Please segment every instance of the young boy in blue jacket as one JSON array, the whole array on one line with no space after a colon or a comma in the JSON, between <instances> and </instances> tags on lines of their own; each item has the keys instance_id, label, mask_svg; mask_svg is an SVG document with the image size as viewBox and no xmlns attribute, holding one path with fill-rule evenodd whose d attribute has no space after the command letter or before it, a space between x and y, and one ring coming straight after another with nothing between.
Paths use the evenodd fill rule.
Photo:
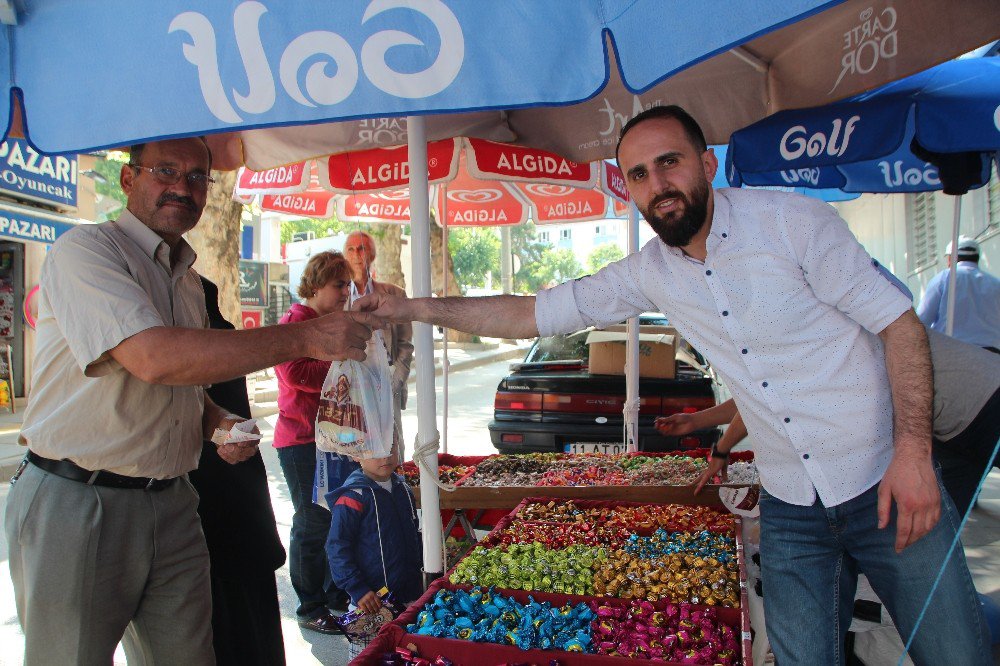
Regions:
<instances>
[{"instance_id":1,"label":"young boy in blue jacket","mask_svg":"<svg viewBox=\"0 0 1000 666\"><path fill-rule=\"evenodd\" d=\"M367 613L376 613L381 605L375 593L384 586L392 593L397 603L406 604L417 599L424 591L422 580L422 546L419 534L416 506L412 492L400 476L394 473L397 457L395 449L388 458L360 460L361 468L350 474L341 487L327 493L326 498L332 513L332 520L326 548L332 576L337 585L348 593L353 604Z\"/></svg>"}]
</instances>

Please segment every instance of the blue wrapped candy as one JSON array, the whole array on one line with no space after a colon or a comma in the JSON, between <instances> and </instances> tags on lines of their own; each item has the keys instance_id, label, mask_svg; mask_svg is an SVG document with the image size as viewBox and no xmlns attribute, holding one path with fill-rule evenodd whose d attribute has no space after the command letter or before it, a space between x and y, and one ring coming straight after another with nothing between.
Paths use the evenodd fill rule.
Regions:
<instances>
[{"instance_id":1,"label":"blue wrapped candy","mask_svg":"<svg viewBox=\"0 0 1000 666\"><path fill-rule=\"evenodd\" d=\"M521 649L569 649L580 652L591 652L590 623L595 617L594 612L584 603L553 608L549 602L540 603L529 597L528 603L522 604L511 598L477 588L470 592L441 590L433 598L418 614L416 622L407 626L407 632L421 635L514 645Z\"/></svg>"}]
</instances>

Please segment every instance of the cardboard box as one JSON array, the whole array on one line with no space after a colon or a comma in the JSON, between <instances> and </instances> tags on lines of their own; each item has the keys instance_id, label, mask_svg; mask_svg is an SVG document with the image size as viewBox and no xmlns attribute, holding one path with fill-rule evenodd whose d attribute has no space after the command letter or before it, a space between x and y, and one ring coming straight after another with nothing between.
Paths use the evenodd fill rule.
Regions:
<instances>
[{"instance_id":1,"label":"cardboard box","mask_svg":"<svg viewBox=\"0 0 1000 666\"><path fill-rule=\"evenodd\" d=\"M675 361L677 335L674 327L655 326L639 326L639 377L675 378ZM590 349L589 370L591 374L605 374L624 375L627 335L625 326L614 326L602 331L593 331L588 334L587 343Z\"/></svg>"}]
</instances>

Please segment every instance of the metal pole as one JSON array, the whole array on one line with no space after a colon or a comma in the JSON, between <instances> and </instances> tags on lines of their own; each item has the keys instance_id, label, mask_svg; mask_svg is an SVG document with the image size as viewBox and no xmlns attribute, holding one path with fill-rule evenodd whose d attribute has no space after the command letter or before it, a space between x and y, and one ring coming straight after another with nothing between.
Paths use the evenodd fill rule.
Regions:
<instances>
[{"instance_id":1,"label":"metal pole","mask_svg":"<svg viewBox=\"0 0 1000 666\"><path fill-rule=\"evenodd\" d=\"M500 227L501 243L501 288L503 294L509 294L513 292L512 240L511 235L511 229L508 225Z\"/></svg>"},{"instance_id":2,"label":"metal pole","mask_svg":"<svg viewBox=\"0 0 1000 666\"><path fill-rule=\"evenodd\" d=\"M410 178L413 293L416 298L431 296L429 200L428 189L426 130L424 118L411 116L407 118ZM433 477L423 465L419 465L425 582L441 576L444 570L439 490L437 484L438 459L436 451L425 455L426 466L433 470ZM436 408L433 342L431 324L414 321L414 345L418 366L416 385L418 421L418 448L437 440Z\"/></svg>"},{"instance_id":3,"label":"metal pole","mask_svg":"<svg viewBox=\"0 0 1000 666\"><path fill-rule=\"evenodd\" d=\"M638 422L639 404L639 325L637 316L627 319L627 350L625 371L626 377L626 398L624 412L626 450L630 452L637 451L639 442ZM639 218L637 210L634 204L630 203L628 210L628 255L637 252L639 248Z\"/></svg>"},{"instance_id":4,"label":"metal pole","mask_svg":"<svg viewBox=\"0 0 1000 666\"><path fill-rule=\"evenodd\" d=\"M448 454L448 427L449 405L449 374L450 366L448 333L449 329L443 329L442 353L442 385L443 407L442 432L441 442L443 452ZM448 296L448 272L447 268L449 255L448 246L447 190L447 184L439 185L439 191L442 195L440 209L442 232L442 271L443 297Z\"/></svg>"},{"instance_id":5,"label":"metal pole","mask_svg":"<svg viewBox=\"0 0 1000 666\"><path fill-rule=\"evenodd\" d=\"M947 293L946 326L946 335L951 336L953 331L955 299L955 293L957 277L957 264L958 244L962 199L962 195L955 195L952 236L950 269Z\"/></svg>"}]
</instances>

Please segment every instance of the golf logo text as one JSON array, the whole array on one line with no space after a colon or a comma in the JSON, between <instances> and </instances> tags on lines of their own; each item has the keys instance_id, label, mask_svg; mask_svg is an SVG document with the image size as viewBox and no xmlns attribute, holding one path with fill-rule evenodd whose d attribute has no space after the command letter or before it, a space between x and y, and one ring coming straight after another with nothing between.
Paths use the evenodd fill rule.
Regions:
<instances>
[{"instance_id":1,"label":"golf logo text","mask_svg":"<svg viewBox=\"0 0 1000 666\"><path fill-rule=\"evenodd\" d=\"M821 173L819 168L802 168L794 170L784 170L780 172L781 178L790 185L795 186L802 186L802 183L807 183L812 186L818 186Z\"/></svg>"},{"instance_id":2,"label":"golf logo text","mask_svg":"<svg viewBox=\"0 0 1000 666\"><path fill-rule=\"evenodd\" d=\"M439 93L452 83L461 69L465 54L464 36L457 18L441 0L425 0L416 7L403 0L372 0L361 19L362 24L389 10L404 9L421 13L433 24L440 38L440 49L433 63L420 71L402 72L392 69L384 57L391 48L402 45L423 45L418 37L396 30L382 30L371 35L360 48L360 59L352 46L340 34L322 30L308 31L296 37L283 49L278 64L278 74L282 88L296 102L306 107L332 106L344 101L355 91L362 70L369 82L382 91L401 98L418 99ZM269 111L276 102L276 88L272 68L261 39L260 22L269 9L261 2L249 1L238 5L232 14L235 40L249 85L246 95L231 89L233 101L246 114L260 114ZM183 32L191 39L182 46L183 56L197 68L201 93L210 112L224 123L241 123L243 118L230 103L220 68L215 27L205 15L191 11L178 14L169 25L168 33ZM307 67L303 80L305 91L300 86L300 69Z\"/></svg>"},{"instance_id":3,"label":"golf logo text","mask_svg":"<svg viewBox=\"0 0 1000 666\"><path fill-rule=\"evenodd\" d=\"M928 163L924 163L922 167L911 167L904 170L902 159L891 162L883 160L877 163L877 167L881 170L887 187L897 188L905 185L909 187L921 185L927 185L936 188L940 186L941 182L939 178L937 168Z\"/></svg>"},{"instance_id":4,"label":"golf logo text","mask_svg":"<svg viewBox=\"0 0 1000 666\"><path fill-rule=\"evenodd\" d=\"M842 119L838 118L833 120L829 138L823 131L817 131L807 138L808 130L802 125L797 125L788 129L781 138L779 149L782 158L788 161L796 160L804 154L814 158L825 151L830 157L838 157L843 156L847 149L851 135L860 119L857 114L849 118L845 125ZM841 138L841 130L843 126L843 135Z\"/></svg>"}]
</instances>

